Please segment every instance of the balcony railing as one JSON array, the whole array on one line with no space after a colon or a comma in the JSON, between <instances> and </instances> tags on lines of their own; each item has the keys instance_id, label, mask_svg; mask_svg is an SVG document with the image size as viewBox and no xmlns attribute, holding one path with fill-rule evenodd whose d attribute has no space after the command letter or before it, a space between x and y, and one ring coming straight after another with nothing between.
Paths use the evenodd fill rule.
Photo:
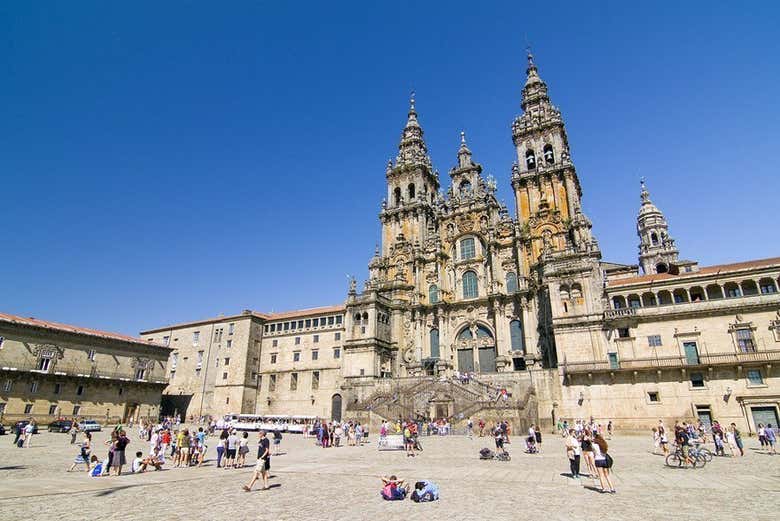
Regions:
<instances>
[{"instance_id":1,"label":"balcony railing","mask_svg":"<svg viewBox=\"0 0 780 521\"><path fill-rule=\"evenodd\" d=\"M54 362L45 370L39 369L38 360L29 360L12 361L0 359L0 372L6 373L13 372L24 372L45 375L65 376L83 378L129 381L145 383L168 384L168 379L164 376L150 375L148 370L140 380L135 372L127 372L108 367L97 365L80 365L64 363L60 361Z\"/></svg>"},{"instance_id":2,"label":"balcony railing","mask_svg":"<svg viewBox=\"0 0 780 521\"><path fill-rule=\"evenodd\" d=\"M760 364L769 362L780 361L780 350L733 353L699 354L698 360L690 360L684 356L669 356L650 358L620 359L616 365L606 361L564 362L563 369L565 374L655 369L664 369L673 368L732 365L747 364Z\"/></svg>"},{"instance_id":3,"label":"balcony railing","mask_svg":"<svg viewBox=\"0 0 780 521\"><path fill-rule=\"evenodd\" d=\"M611 309L605 311L605 319L611 319L627 317L632 317L636 315L635 308L621 308L617 309Z\"/></svg>"}]
</instances>

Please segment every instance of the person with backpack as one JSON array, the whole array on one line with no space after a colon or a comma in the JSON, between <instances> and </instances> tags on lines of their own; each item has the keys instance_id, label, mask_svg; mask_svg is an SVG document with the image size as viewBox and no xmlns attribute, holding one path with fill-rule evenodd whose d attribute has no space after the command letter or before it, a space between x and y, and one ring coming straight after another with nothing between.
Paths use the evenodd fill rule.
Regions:
<instances>
[{"instance_id":1,"label":"person with backpack","mask_svg":"<svg viewBox=\"0 0 780 521\"><path fill-rule=\"evenodd\" d=\"M613 465L613 460L608 453L608 445L606 441L600 434L596 433L593 438L592 446L594 455L595 463L601 487L602 493L617 493L610 477L610 471ZM608 484L609 489L606 488Z\"/></svg>"},{"instance_id":2,"label":"person with backpack","mask_svg":"<svg viewBox=\"0 0 780 521\"><path fill-rule=\"evenodd\" d=\"M383 486L380 494L384 500L390 501L401 500L405 499L408 489L403 479L399 479L394 475L387 477L380 477Z\"/></svg>"},{"instance_id":3,"label":"person with backpack","mask_svg":"<svg viewBox=\"0 0 780 521\"><path fill-rule=\"evenodd\" d=\"M677 446L680 450L684 460L684 463L687 464L693 465L693 460L691 459L689 451L690 445L689 440L690 442L689 436L686 429L679 426L675 427L675 442Z\"/></svg>"}]
</instances>

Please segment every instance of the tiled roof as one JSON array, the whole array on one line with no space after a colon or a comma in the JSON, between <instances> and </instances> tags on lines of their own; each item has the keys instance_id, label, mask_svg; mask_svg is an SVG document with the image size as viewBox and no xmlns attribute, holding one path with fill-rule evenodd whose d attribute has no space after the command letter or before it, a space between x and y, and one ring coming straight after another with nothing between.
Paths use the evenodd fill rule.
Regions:
<instances>
[{"instance_id":1,"label":"tiled roof","mask_svg":"<svg viewBox=\"0 0 780 521\"><path fill-rule=\"evenodd\" d=\"M86 328L54 322L42 320L31 317L23 317L4 313L0 313L0 323L5 323L15 325L22 325L56 331L70 333L106 339L122 341L136 344L151 345L155 347L168 348L162 345L148 342L142 339L125 335Z\"/></svg>"},{"instance_id":2,"label":"tiled roof","mask_svg":"<svg viewBox=\"0 0 780 521\"><path fill-rule=\"evenodd\" d=\"M344 312L346 307L343 305L339 305L335 306L329 306L313 308L276 313L267 314L267 320L277 320L295 317L299 317L308 316L331 313Z\"/></svg>"},{"instance_id":3,"label":"tiled roof","mask_svg":"<svg viewBox=\"0 0 780 521\"><path fill-rule=\"evenodd\" d=\"M667 273L661 274L652 274L629 278L623 278L607 282L609 288L616 287L674 280L697 278L720 273L724 274L728 273L777 265L780 268L780 257L773 258L762 259L729 264L725 264L702 267L697 271L693 272L683 272L677 275Z\"/></svg>"}]
</instances>

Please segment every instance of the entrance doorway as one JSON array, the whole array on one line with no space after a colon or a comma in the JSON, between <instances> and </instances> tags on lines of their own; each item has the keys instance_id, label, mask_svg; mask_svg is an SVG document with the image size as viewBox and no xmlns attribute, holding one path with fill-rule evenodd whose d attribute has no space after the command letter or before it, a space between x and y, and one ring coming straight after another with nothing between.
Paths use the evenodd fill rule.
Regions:
<instances>
[{"instance_id":1,"label":"entrance doorway","mask_svg":"<svg viewBox=\"0 0 780 521\"><path fill-rule=\"evenodd\" d=\"M496 346L494 337L490 330L485 326L481 325L473 325L470 327L464 327L456 337L456 347L458 355L458 370L461 372L474 372L476 367L476 371L483 373L491 373L496 372Z\"/></svg>"},{"instance_id":2,"label":"entrance doorway","mask_svg":"<svg viewBox=\"0 0 780 521\"><path fill-rule=\"evenodd\" d=\"M342 417L342 398L340 394L334 394L332 398L332 406L331 419L336 422L340 422Z\"/></svg>"},{"instance_id":3,"label":"entrance doorway","mask_svg":"<svg viewBox=\"0 0 780 521\"><path fill-rule=\"evenodd\" d=\"M458 370L461 372L474 372L473 352L471 348L467 349L458 349Z\"/></svg>"},{"instance_id":4,"label":"entrance doorway","mask_svg":"<svg viewBox=\"0 0 780 521\"><path fill-rule=\"evenodd\" d=\"M712 424L712 415L711 410L709 406L696 406L696 412L698 418L709 432Z\"/></svg>"},{"instance_id":5,"label":"entrance doorway","mask_svg":"<svg viewBox=\"0 0 780 521\"><path fill-rule=\"evenodd\" d=\"M777 408L773 406L764 406L760 407L751 407L751 412L756 430L759 423L765 425L770 424L775 428L777 428L779 422L778 417Z\"/></svg>"}]
</instances>

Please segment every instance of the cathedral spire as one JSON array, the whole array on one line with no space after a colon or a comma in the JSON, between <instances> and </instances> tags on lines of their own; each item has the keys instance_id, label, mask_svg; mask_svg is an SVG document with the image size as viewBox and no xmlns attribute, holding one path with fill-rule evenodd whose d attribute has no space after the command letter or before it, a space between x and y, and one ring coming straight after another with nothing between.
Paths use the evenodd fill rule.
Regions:
<instances>
[{"instance_id":1,"label":"cathedral spire","mask_svg":"<svg viewBox=\"0 0 780 521\"><path fill-rule=\"evenodd\" d=\"M471 158L472 154L466 143L465 133L463 130L461 133L461 143L458 152L458 168L466 168L473 165Z\"/></svg>"},{"instance_id":2,"label":"cathedral spire","mask_svg":"<svg viewBox=\"0 0 780 521\"><path fill-rule=\"evenodd\" d=\"M668 232L668 224L664 215L651 201L649 192L643 178L640 182L641 189L640 194L641 204L637 220L637 232L640 239L639 252L639 262L644 274L664 273L669 271L678 261L679 252Z\"/></svg>"},{"instance_id":3,"label":"cathedral spire","mask_svg":"<svg viewBox=\"0 0 780 521\"><path fill-rule=\"evenodd\" d=\"M432 165L428 154L427 147L423 138L423 131L417 118L417 112L415 106L415 94L413 90L410 97L410 106L406 125L403 130L399 147L399 151L396 160L396 166L409 165L423 165L432 171Z\"/></svg>"},{"instance_id":4,"label":"cathedral spire","mask_svg":"<svg viewBox=\"0 0 780 521\"><path fill-rule=\"evenodd\" d=\"M534 60L534 56L528 48L527 55L528 66L526 72L526 81L522 93L522 107L525 112L536 106L543 105L550 105L550 100L548 96L546 84L539 75L538 68Z\"/></svg>"}]
</instances>

